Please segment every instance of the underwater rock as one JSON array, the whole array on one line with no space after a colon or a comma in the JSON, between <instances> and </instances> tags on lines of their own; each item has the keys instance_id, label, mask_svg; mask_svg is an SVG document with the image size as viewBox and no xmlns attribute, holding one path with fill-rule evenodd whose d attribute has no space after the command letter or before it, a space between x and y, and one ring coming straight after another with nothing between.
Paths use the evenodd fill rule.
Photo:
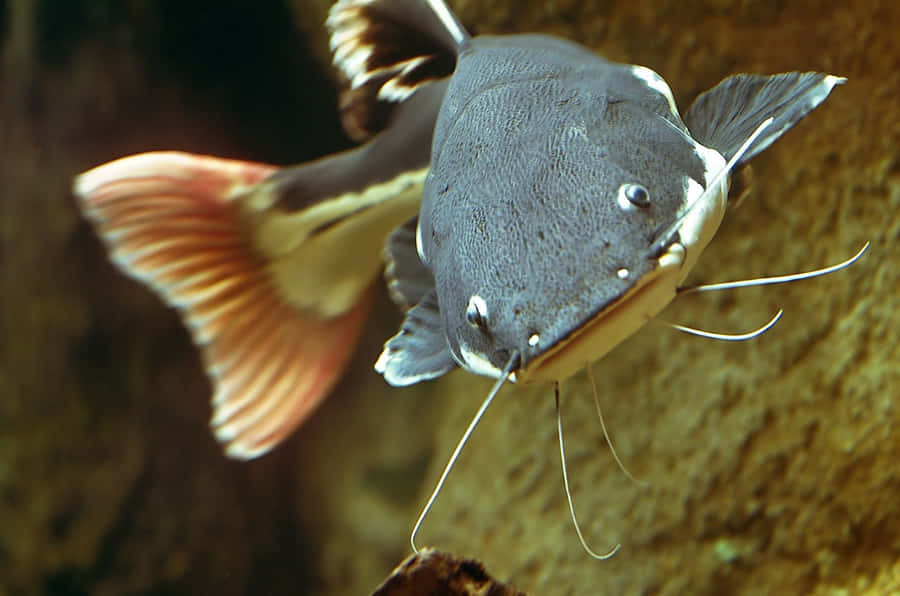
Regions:
<instances>
[{"instance_id":1,"label":"underwater rock","mask_svg":"<svg viewBox=\"0 0 900 596\"><path fill-rule=\"evenodd\" d=\"M496 581L487 573L481 563L470 559L461 559L434 549L425 549L406 558L374 592L371 596L427 596L431 595L460 596L524 596L524 593Z\"/></svg>"}]
</instances>

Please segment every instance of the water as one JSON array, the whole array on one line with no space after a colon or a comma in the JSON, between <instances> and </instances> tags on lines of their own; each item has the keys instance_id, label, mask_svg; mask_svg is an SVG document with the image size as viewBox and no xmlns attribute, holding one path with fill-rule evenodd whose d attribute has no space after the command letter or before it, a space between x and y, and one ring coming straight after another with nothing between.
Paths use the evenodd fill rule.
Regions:
<instances>
[{"instance_id":1,"label":"water","mask_svg":"<svg viewBox=\"0 0 900 596\"><path fill-rule=\"evenodd\" d=\"M67 191L72 174L135 150L173 148L287 164L342 147L327 71L299 33L324 19L323 7L297 0L291 5L228 8L213 2L163 10L156 2L72 3L62 12L50 3L0 2L3 11L0 194L2 332L0 370L0 594L368 594L407 553L407 533L452 447L486 391L487 382L460 373L406 390L390 389L370 370L383 342L395 329L400 317L382 294L347 379L296 436L274 454L248 464L225 461L207 429L209 387L186 331L152 294L115 272ZM892 262L900 232L899 166L900 6L872 0L837 6L826 2L521 2L459 3L462 20L482 32L541 30L585 42L610 58L647 65L667 78L683 111L695 95L735 71L822 70L850 78L824 105L753 163L751 196L727 218L692 278L710 282L806 269L842 260L870 239L870 253L847 272L791 286L683 298L664 314L667 319L719 330L750 329L783 307L786 317L768 334L750 344L716 344L650 325L594 366L607 422L625 464L651 487L636 486L619 472L603 443L583 374L563 385L563 409L575 503L589 541L601 551L621 541L623 550L611 561L597 564L583 555L568 519L557 457L550 388L505 388L468 447L419 536L419 542L483 560L489 571L531 594L657 594L886 592L897 587L900 536L898 407L898 274Z\"/></svg>"}]
</instances>

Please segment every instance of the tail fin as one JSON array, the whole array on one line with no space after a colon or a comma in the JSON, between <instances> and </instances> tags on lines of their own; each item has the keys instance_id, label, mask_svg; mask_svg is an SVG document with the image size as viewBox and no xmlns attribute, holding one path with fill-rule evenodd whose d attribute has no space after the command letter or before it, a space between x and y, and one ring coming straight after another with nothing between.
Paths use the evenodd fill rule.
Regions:
<instances>
[{"instance_id":1,"label":"tail fin","mask_svg":"<svg viewBox=\"0 0 900 596\"><path fill-rule=\"evenodd\" d=\"M773 117L774 121L746 152L737 165L745 163L762 151L816 107L828 96L834 86L846 82L844 78L813 72L804 73L793 72L769 76L741 74L728 77L716 86L698 96L685 115L684 120L692 135L702 144L716 150L729 160L749 135L768 117Z\"/></svg>"},{"instance_id":2,"label":"tail fin","mask_svg":"<svg viewBox=\"0 0 900 596\"><path fill-rule=\"evenodd\" d=\"M76 178L73 188L81 207L108 246L113 261L126 273L148 285L179 311L202 355L214 388L212 428L230 456L247 460L265 453L289 435L321 401L338 378L355 347L368 307L369 286L382 268L381 249L392 230L416 215L429 160L433 130L447 82L432 82L452 74L458 51L469 38L441 0L338 0L329 17L335 60L363 96L344 114L372 139L361 147L310 163L287 168L172 152L148 153L127 157L93 169ZM373 123L371 114L386 114L371 102L391 103L390 116Z\"/></svg>"},{"instance_id":3,"label":"tail fin","mask_svg":"<svg viewBox=\"0 0 900 596\"><path fill-rule=\"evenodd\" d=\"M319 403L338 377L354 348L369 303L364 295L344 314L330 318L293 306L266 272L267 261L255 248L241 214L241 199L276 170L273 166L162 151L123 158L84 173L75 180L74 190L82 208L108 246L113 262L126 273L150 286L180 313L197 346L202 350L205 367L214 387L212 426L231 457L247 459L263 454L285 438Z\"/></svg>"}]
</instances>

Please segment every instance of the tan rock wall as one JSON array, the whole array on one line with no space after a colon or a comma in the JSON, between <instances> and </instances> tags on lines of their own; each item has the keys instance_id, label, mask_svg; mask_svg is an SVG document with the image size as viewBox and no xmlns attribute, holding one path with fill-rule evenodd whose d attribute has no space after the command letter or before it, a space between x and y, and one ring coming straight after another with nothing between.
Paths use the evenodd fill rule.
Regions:
<instances>
[{"instance_id":1,"label":"tan rock wall","mask_svg":"<svg viewBox=\"0 0 900 596\"><path fill-rule=\"evenodd\" d=\"M894 570L900 555L900 440L898 434L900 283L894 262L900 237L898 146L900 139L899 9L891 3L657 2L458 2L461 18L481 31L543 30L577 39L613 58L651 66L667 79L684 109L696 94L730 73L823 70L850 78L821 108L754 162L752 195L727 220L700 261L693 280L710 282L799 271L842 260L870 240L871 250L854 268L830 277L786 286L682 297L662 318L717 330L749 330L783 307L786 316L768 335L747 344L715 343L651 324L593 367L607 422L625 464L650 487L634 485L617 469L602 439L584 374L562 386L568 457L577 510L591 543L600 551L620 542L623 550L611 561L597 564L583 555L570 523L561 483L551 388L505 388L471 441L421 533L420 542L481 559L495 575L532 594L641 594L886 593L899 588ZM490 383L459 373L413 391L372 390L383 409L410 395L426 400L434 440L410 448L407 432L423 433L419 422L395 423L377 455L365 435L367 467L376 467L399 448L397 462L430 452L429 471L400 529L393 508L381 502L352 517L340 514L326 535L329 565L348 565L375 544L366 535L365 518L390 519L397 541L407 529ZM353 494L336 497L343 512L370 498ZM363 583L340 583L330 593L359 593ZM348 397L348 408L367 407Z\"/></svg>"}]
</instances>

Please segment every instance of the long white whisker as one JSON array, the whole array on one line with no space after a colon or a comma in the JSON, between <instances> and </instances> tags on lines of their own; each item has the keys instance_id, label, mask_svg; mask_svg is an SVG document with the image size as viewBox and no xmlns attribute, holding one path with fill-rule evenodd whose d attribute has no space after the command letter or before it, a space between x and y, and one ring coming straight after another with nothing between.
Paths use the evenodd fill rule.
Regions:
<instances>
[{"instance_id":1,"label":"long white whisker","mask_svg":"<svg viewBox=\"0 0 900 596\"><path fill-rule=\"evenodd\" d=\"M706 192L711 192L710 189L720 185L722 181L731 171L750 146L765 129L774 121L774 117L770 116L760 124L739 148L728 162L724 168L718 172L711 183L707 187ZM703 196L694 201L698 202Z\"/></svg>"},{"instance_id":2,"label":"long white whisker","mask_svg":"<svg viewBox=\"0 0 900 596\"><path fill-rule=\"evenodd\" d=\"M559 382L555 383L555 394L558 432L562 469L563 480L569 508L575 530L583 548L588 555L597 560L605 560L613 557L622 545L618 544L607 553L602 555L595 552L588 545L582 534L576 517L568 480L564 446L560 405Z\"/></svg>"},{"instance_id":3,"label":"long white whisker","mask_svg":"<svg viewBox=\"0 0 900 596\"><path fill-rule=\"evenodd\" d=\"M414 554L419 552L415 544L415 538L420 528L444 484L461 451L493 400L514 369L518 366L519 354L513 353L503 372L502 376L498 378L464 433L447 463L432 493L421 512L412 530L410 537L410 543Z\"/></svg>"},{"instance_id":4,"label":"long white whisker","mask_svg":"<svg viewBox=\"0 0 900 596\"><path fill-rule=\"evenodd\" d=\"M649 483L639 480L632 475L620 459L608 433L602 413L595 381L590 363L586 368L587 375L592 388L594 402L604 437L617 464L621 471L631 480L640 486L644 487L649 486Z\"/></svg>"},{"instance_id":5,"label":"long white whisker","mask_svg":"<svg viewBox=\"0 0 900 596\"><path fill-rule=\"evenodd\" d=\"M739 334L727 334L712 332L685 326L658 319L654 319L656 322L677 330L693 335L710 339L726 341L746 341L760 336L770 329L782 316L784 310L780 309L771 320L764 325L750 332Z\"/></svg>"},{"instance_id":6,"label":"long white whisker","mask_svg":"<svg viewBox=\"0 0 900 596\"><path fill-rule=\"evenodd\" d=\"M752 279L701 285L690 287L679 288L676 293L683 294L697 292L716 291L792 282L827 275L848 267L856 262L866 251L871 244L867 241L860 250L852 257L840 263L830 266L810 271L785 275Z\"/></svg>"},{"instance_id":7,"label":"long white whisker","mask_svg":"<svg viewBox=\"0 0 900 596\"><path fill-rule=\"evenodd\" d=\"M707 198L710 193L717 192L721 187L722 181L731 171L750 146L765 129L773 122L774 118L770 116L760 124L735 153L722 169L715 175L702 194L694 200L674 222L656 236L656 240L651 248L651 253L664 249L673 233L680 228L684 220L691 212L695 205L699 204Z\"/></svg>"}]
</instances>

